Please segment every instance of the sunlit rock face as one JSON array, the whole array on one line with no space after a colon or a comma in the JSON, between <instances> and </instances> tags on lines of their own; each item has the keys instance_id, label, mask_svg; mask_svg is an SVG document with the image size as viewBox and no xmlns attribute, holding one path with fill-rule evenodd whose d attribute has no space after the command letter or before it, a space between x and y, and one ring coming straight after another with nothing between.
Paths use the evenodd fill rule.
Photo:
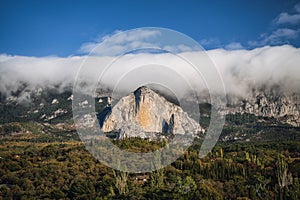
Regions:
<instances>
[{"instance_id":1,"label":"sunlit rock face","mask_svg":"<svg viewBox=\"0 0 300 200\"><path fill-rule=\"evenodd\" d=\"M102 129L103 132L119 132L119 138L134 137L148 138L154 137L155 133L161 133L166 135L171 134L184 134L188 133L195 134L200 133L204 131L197 122L189 117L187 113L182 110L182 108L168 101L163 97L146 87L140 87L135 91L124 97L113 107L111 113L107 115L103 122Z\"/></svg>"}]
</instances>

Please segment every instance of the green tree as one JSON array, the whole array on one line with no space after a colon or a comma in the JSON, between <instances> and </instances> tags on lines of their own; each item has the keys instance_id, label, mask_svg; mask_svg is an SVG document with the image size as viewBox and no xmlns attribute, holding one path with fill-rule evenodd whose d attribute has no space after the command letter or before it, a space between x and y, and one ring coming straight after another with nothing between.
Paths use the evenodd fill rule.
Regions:
<instances>
[{"instance_id":1,"label":"green tree","mask_svg":"<svg viewBox=\"0 0 300 200\"><path fill-rule=\"evenodd\" d=\"M124 195L128 192L128 184L127 184L129 173L127 172L121 171L117 171L113 169L113 173L115 180L115 185L119 193L119 194Z\"/></svg>"},{"instance_id":2,"label":"green tree","mask_svg":"<svg viewBox=\"0 0 300 200\"><path fill-rule=\"evenodd\" d=\"M155 163L154 161L153 165L156 170L152 172L151 171L150 180L150 184L152 189L159 188L163 187L164 183L164 177L165 171L164 173L164 168L162 168L161 163L161 156L159 151L156 151L155 154Z\"/></svg>"},{"instance_id":3,"label":"green tree","mask_svg":"<svg viewBox=\"0 0 300 200\"><path fill-rule=\"evenodd\" d=\"M73 199L91 199L95 198L95 193L96 195L95 189L93 184L87 180L81 179L82 178L78 178L74 180L71 185L68 196Z\"/></svg>"},{"instance_id":4,"label":"green tree","mask_svg":"<svg viewBox=\"0 0 300 200\"><path fill-rule=\"evenodd\" d=\"M288 185L292 184L293 180L291 173L288 173L288 165L283 157L278 157L278 159L276 163L276 175L278 183L279 186L281 190L288 186Z\"/></svg>"},{"instance_id":5,"label":"green tree","mask_svg":"<svg viewBox=\"0 0 300 200\"><path fill-rule=\"evenodd\" d=\"M197 186L193 178L189 176L188 176L183 179L180 177L178 177L175 185L173 189L173 192L176 194L177 198L182 199L192 199L197 188Z\"/></svg>"}]
</instances>

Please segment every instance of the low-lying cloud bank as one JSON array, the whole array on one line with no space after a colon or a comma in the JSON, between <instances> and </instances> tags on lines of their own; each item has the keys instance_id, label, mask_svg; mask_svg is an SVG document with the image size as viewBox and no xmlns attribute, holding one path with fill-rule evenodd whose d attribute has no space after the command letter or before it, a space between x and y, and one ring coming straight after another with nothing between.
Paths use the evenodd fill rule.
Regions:
<instances>
[{"instance_id":1,"label":"low-lying cloud bank","mask_svg":"<svg viewBox=\"0 0 300 200\"><path fill-rule=\"evenodd\" d=\"M207 51L207 53L218 69L224 82L227 93L231 93L239 95L247 94L251 88L256 87L278 85L290 92L300 92L300 49L289 45L277 46L272 47L268 46L251 50L230 50L218 49ZM18 56L2 54L0 57L0 92L8 97L25 83L28 89L33 89L37 87L51 87L55 85L60 85L60 89L73 85L77 73L82 63L88 56L54 57L32 57ZM185 69L180 63L164 54L145 54L142 56L148 60L154 59L158 62L168 59L169 65L180 70L184 73ZM92 66L98 69L94 71L102 72L106 65L107 58L103 57L88 59ZM187 52L184 54L190 54L191 57L197 56L198 52ZM122 69L118 67L118 71L112 72L112 74L117 73L122 73ZM112 78L110 83L108 79L106 85L115 84ZM193 80L193 76L191 73L189 79L198 83L198 80ZM93 78L94 69L92 69L89 72ZM143 62L143 58L139 58L139 63ZM133 83L135 80L131 78ZM173 84L177 84L175 80ZM92 81L91 79L86 82Z\"/></svg>"}]
</instances>

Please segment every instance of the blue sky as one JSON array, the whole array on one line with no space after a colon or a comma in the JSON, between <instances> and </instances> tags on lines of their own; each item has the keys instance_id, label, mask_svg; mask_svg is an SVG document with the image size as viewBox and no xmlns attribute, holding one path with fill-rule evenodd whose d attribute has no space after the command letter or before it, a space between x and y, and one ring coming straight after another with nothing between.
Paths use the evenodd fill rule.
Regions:
<instances>
[{"instance_id":1,"label":"blue sky","mask_svg":"<svg viewBox=\"0 0 300 200\"><path fill-rule=\"evenodd\" d=\"M125 30L142 27L161 27L173 29L181 32L191 37L208 49L222 48L233 49L243 48L250 49L267 45L275 46L285 44L290 44L296 47L300 47L300 6L299 1L290 0L284 1L177 1L104 1L37 1L29 1L0 0L0 54L32 56L47 56L51 55L62 56L78 55L80 47L85 43L96 41L100 38L117 30Z\"/></svg>"}]
</instances>

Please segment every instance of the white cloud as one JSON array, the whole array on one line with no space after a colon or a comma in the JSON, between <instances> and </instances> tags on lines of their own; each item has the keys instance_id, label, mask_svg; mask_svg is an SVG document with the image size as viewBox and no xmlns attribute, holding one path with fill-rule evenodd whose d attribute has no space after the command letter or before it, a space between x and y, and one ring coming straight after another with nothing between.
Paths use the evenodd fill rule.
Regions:
<instances>
[{"instance_id":1,"label":"white cloud","mask_svg":"<svg viewBox=\"0 0 300 200\"><path fill-rule=\"evenodd\" d=\"M164 51L170 51L176 53L201 50L197 45L194 45L189 41L180 36L173 34L176 32L165 29L156 29L147 28L143 29L138 29L127 31L116 31L114 34L106 36L100 38L94 42L85 43L80 47L79 52L81 53L94 55L101 56L117 56L128 53L134 51L145 52L149 49L154 49ZM162 32L166 31L170 38L166 38L166 34ZM182 39L185 43L180 43Z\"/></svg>"},{"instance_id":2,"label":"white cloud","mask_svg":"<svg viewBox=\"0 0 300 200\"><path fill-rule=\"evenodd\" d=\"M278 84L283 88L299 92L300 78L299 79L300 70L299 66L300 60L300 49L288 45L272 47L268 46L251 50L230 50L218 49L206 51L216 65L224 81L227 92L242 95L248 92L249 87ZM46 86L61 85L61 89L65 86L72 86L74 82L76 74L82 62L87 56L61 58L57 57L38 57L13 56L5 55L0 55L0 81L1 79L0 91L9 95L11 91L17 90L23 83L27 84L29 89L38 86ZM194 83L200 84L201 80L196 80L193 72L187 69L177 56L173 57L168 54L139 54L136 59L129 55L118 61L118 65L110 70L110 74L104 82L108 85L114 84L118 81L113 78L120 75L133 66L142 63L160 63L164 66L170 66L178 72L176 76L172 76L171 72L164 71L166 75L170 77L173 87L177 87L183 90L182 83L178 80L177 75L184 74ZM109 61L116 57L90 57L87 62L89 69L86 73L86 82L98 80L100 74L107 65ZM129 80L132 87L140 80L149 79L153 77L146 71L140 70L123 78ZM201 57L204 52L184 52L192 58ZM159 66L156 71L148 71L152 73L163 72ZM203 83L200 87L206 88Z\"/></svg>"},{"instance_id":3,"label":"white cloud","mask_svg":"<svg viewBox=\"0 0 300 200\"><path fill-rule=\"evenodd\" d=\"M163 49L167 51L180 53L181 52L189 52L194 51L199 47L194 46L196 47L192 47L185 45L174 45L172 46L164 46Z\"/></svg>"},{"instance_id":4,"label":"white cloud","mask_svg":"<svg viewBox=\"0 0 300 200\"><path fill-rule=\"evenodd\" d=\"M292 91L300 92L300 77L299 79L300 70L299 66L300 60L300 49L288 45L278 46L273 47L267 46L250 50L239 50L235 51L225 50L222 51L218 49L207 52L219 68L223 78L228 92L239 93L248 92L249 87L253 86L272 85L276 84L281 86L283 88Z\"/></svg>"},{"instance_id":5,"label":"white cloud","mask_svg":"<svg viewBox=\"0 0 300 200\"><path fill-rule=\"evenodd\" d=\"M285 12L281 13L275 21L276 24L299 24L300 22L300 14L293 14L291 15Z\"/></svg>"},{"instance_id":6,"label":"white cloud","mask_svg":"<svg viewBox=\"0 0 300 200\"><path fill-rule=\"evenodd\" d=\"M241 43L237 42L233 42L225 46L225 49L232 50L244 49L243 45Z\"/></svg>"},{"instance_id":7,"label":"white cloud","mask_svg":"<svg viewBox=\"0 0 300 200\"><path fill-rule=\"evenodd\" d=\"M80 47L79 52L84 53L91 53L95 55L103 55L110 56L118 55L122 53L128 49L135 49L143 47L149 47L149 48L153 47L153 44L147 42L147 39L160 35L160 32L156 30L150 30L136 29L138 30L128 32L118 31L114 32L114 34L102 37L94 42L85 43ZM104 48L95 48L102 44Z\"/></svg>"},{"instance_id":8,"label":"white cloud","mask_svg":"<svg viewBox=\"0 0 300 200\"><path fill-rule=\"evenodd\" d=\"M290 14L292 13L283 12L278 15L273 21L273 28L272 26L273 31L268 33L263 33L258 40L254 41L249 41L248 43L250 46L259 47L267 45L275 45L290 44L291 40L295 40L295 39L299 38L299 34L300 30L299 28L300 22L300 3L299 3L294 6L296 13Z\"/></svg>"},{"instance_id":9,"label":"white cloud","mask_svg":"<svg viewBox=\"0 0 300 200\"><path fill-rule=\"evenodd\" d=\"M257 41L250 41L247 43L251 46L260 46L271 45L275 45L288 44L290 39L295 39L299 37L300 30L298 29L296 30L288 28L282 28L274 30L271 34L262 34L261 36L261 40Z\"/></svg>"},{"instance_id":10,"label":"white cloud","mask_svg":"<svg viewBox=\"0 0 300 200\"><path fill-rule=\"evenodd\" d=\"M200 40L199 44L200 42L200 46L201 45L205 47L220 47L221 43L219 39L217 38L211 38L207 39L204 39Z\"/></svg>"},{"instance_id":11,"label":"white cloud","mask_svg":"<svg viewBox=\"0 0 300 200\"><path fill-rule=\"evenodd\" d=\"M279 39L292 39L297 38L299 34L299 30L297 30L286 28L281 28L283 29L278 29L272 32L272 34L265 39L269 41L272 41L270 42L275 41Z\"/></svg>"},{"instance_id":12,"label":"white cloud","mask_svg":"<svg viewBox=\"0 0 300 200\"><path fill-rule=\"evenodd\" d=\"M297 13L293 14L288 14L290 13L284 12L280 13L278 17L274 20L276 24L280 25L283 24L288 24L295 25L300 23L300 3L299 3L295 5L294 8Z\"/></svg>"},{"instance_id":13,"label":"white cloud","mask_svg":"<svg viewBox=\"0 0 300 200\"><path fill-rule=\"evenodd\" d=\"M22 84L26 83L31 90L36 86L47 86L60 85L62 88L69 85L70 86L75 76L80 64L84 57L69 57L65 58L55 57L35 57L17 56L5 55L5 54L0 56L0 81L1 79L0 91L8 94L12 91L16 91Z\"/></svg>"}]
</instances>

